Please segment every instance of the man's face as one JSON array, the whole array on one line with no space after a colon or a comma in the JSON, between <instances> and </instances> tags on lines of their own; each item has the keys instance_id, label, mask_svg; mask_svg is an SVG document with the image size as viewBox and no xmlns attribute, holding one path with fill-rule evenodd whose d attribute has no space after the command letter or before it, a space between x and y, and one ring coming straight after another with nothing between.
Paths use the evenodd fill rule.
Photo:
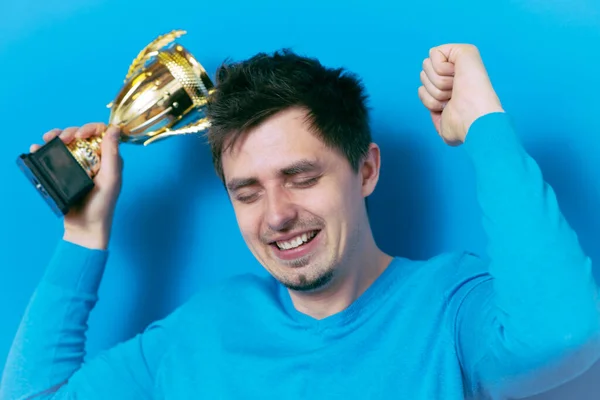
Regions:
<instances>
[{"instance_id":1,"label":"man's face","mask_svg":"<svg viewBox=\"0 0 600 400\"><path fill-rule=\"evenodd\" d=\"M281 283L294 290L313 290L324 286L337 276L344 273L342 266L360 245L361 231L367 228L364 198L373 191L378 174L378 158L374 174L370 165L362 165L358 173L354 172L346 158L339 152L326 147L308 128L304 110L293 108L275 115L238 140L233 148L223 154L222 164L226 182L241 233L250 249L259 262Z\"/></svg>"}]
</instances>

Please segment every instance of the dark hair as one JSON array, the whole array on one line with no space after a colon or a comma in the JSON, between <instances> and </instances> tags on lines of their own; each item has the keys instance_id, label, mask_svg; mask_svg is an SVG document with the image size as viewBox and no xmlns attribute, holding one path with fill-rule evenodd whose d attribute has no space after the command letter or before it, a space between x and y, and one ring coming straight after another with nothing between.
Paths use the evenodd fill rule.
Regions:
<instances>
[{"instance_id":1,"label":"dark hair","mask_svg":"<svg viewBox=\"0 0 600 400\"><path fill-rule=\"evenodd\" d=\"M271 116L290 107L301 107L307 110L308 122L311 128L326 145L340 151L345 155L353 169L357 171L361 159L366 155L371 139L368 110L366 103L367 97L361 82L355 75L341 68L334 69L324 67L317 59L300 56L287 49L270 54L260 53L245 61L234 63L225 63L217 69L216 88L209 100L206 113L212 125L207 134L217 175L224 181L221 159L223 153L242 135L257 126Z\"/></svg>"}]
</instances>

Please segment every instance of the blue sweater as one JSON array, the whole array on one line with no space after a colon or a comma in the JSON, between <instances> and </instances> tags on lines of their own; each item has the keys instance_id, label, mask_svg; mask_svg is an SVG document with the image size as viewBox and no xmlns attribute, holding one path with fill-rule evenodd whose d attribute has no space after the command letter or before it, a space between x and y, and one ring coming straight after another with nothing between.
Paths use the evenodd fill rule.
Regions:
<instances>
[{"instance_id":1,"label":"blue sweater","mask_svg":"<svg viewBox=\"0 0 600 400\"><path fill-rule=\"evenodd\" d=\"M588 369L600 355L600 323L598 290L591 271L591 260L582 252L576 236L562 216L552 189L544 182L538 166L524 151L506 114L496 113L479 118L471 127L464 148L474 165L484 226L489 239L488 262L470 253L458 252L418 261L397 257L369 289L348 308L320 321L296 311L286 289L271 278L246 275L231 279L190 299L165 319L151 324L143 333L83 363L88 315L97 301L97 292L108 254L61 241L28 306L8 358L0 392L0 399L50 398L55 399L319 399L456 399L530 395L556 386Z\"/></svg>"}]
</instances>

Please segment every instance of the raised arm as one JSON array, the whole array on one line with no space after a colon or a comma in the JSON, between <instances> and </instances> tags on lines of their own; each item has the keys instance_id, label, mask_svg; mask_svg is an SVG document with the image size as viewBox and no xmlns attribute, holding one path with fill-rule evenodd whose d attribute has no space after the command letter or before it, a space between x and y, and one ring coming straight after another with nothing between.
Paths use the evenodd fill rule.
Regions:
<instances>
[{"instance_id":1,"label":"raised arm","mask_svg":"<svg viewBox=\"0 0 600 400\"><path fill-rule=\"evenodd\" d=\"M121 169L115 130L109 130L102 143L102 163L100 171L95 179L96 187L80 208L72 210L65 217L65 234L32 297L19 327L7 360L0 387L0 399L12 400L36 398L55 398L59 399L84 398L148 398L152 387L153 374L165 343L164 330L157 324L129 341L121 344L84 364L86 334L89 315L97 300L97 294L108 256L107 248L113 211L120 189ZM61 132L56 129L44 135L44 140L49 141L59 133L65 142L71 141L77 129L71 128ZM80 135L84 137L101 132L105 127L101 124L92 124L82 127ZM32 151L40 147L34 145Z\"/></svg>"},{"instance_id":2,"label":"raised arm","mask_svg":"<svg viewBox=\"0 0 600 400\"><path fill-rule=\"evenodd\" d=\"M538 165L523 149L509 117L502 109L493 89L477 50L473 46L447 45L433 50L425 67L432 79L423 86L435 86L430 81L445 82L447 92L421 90L421 95L430 110L441 136L449 143L462 144L473 162L479 203L482 211L484 228L488 236L489 278L476 281L465 280L463 288L453 296L457 312L453 328L457 342L457 350L470 391L513 397L523 397L550 389L583 372L598 359L600 352L600 312L597 285L593 277L590 260L581 249L576 235L561 213L553 190L544 180ZM466 260L462 267L468 273L470 265L480 264L478 259Z\"/></svg>"}]
</instances>

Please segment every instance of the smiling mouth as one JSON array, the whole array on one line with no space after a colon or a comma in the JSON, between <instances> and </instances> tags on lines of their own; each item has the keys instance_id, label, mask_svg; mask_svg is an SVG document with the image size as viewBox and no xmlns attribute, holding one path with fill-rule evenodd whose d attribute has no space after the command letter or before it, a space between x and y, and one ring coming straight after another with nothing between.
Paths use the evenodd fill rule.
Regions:
<instances>
[{"instance_id":1,"label":"smiling mouth","mask_svg":"<svg viewBox=\"0 0 600 400\"><path fill-rule=\"evenodd\" d=\"M280 241L272 242L271 245L277 248L282 251L291 250L296 249L306 244L311 242L317 235L321 231L319 230L312 231L306 232L286 241Z\"/></svg>"}]
</instances>

